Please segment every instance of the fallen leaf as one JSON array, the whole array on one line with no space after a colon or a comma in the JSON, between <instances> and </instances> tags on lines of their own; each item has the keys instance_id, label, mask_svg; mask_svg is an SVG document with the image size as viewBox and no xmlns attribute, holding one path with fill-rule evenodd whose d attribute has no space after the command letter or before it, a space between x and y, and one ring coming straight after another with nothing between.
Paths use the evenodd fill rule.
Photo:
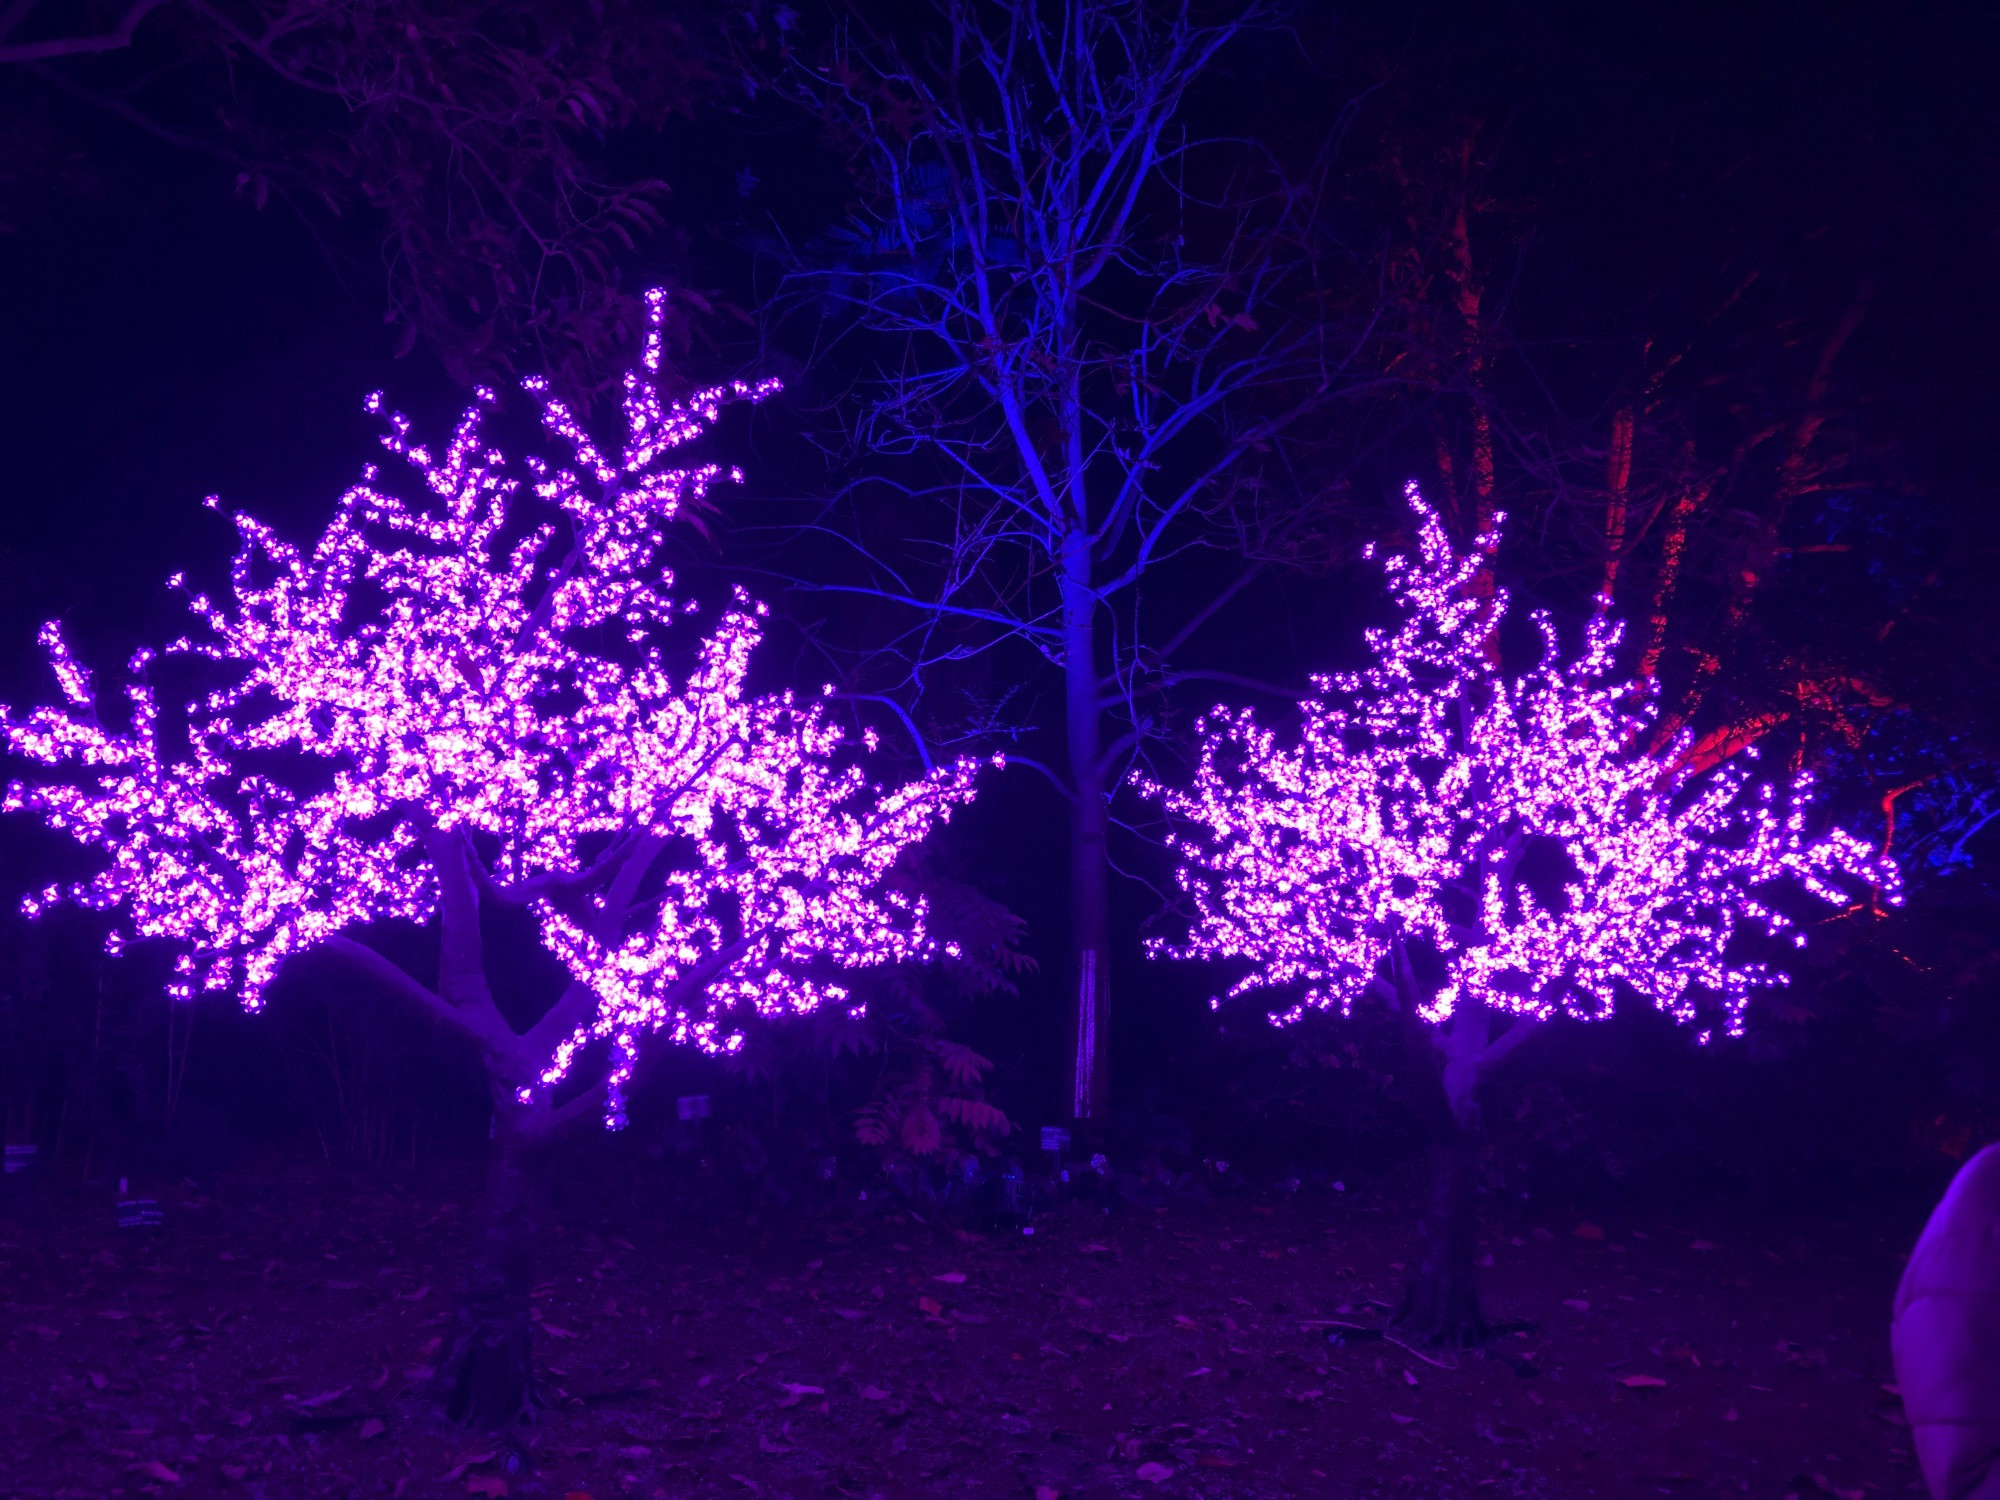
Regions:
<instances>
[{"instance_id":1,"label":"fallen leaf","mask_svg":"<svg viewBox=\"0 0 2000 1500\"><path fill-rule=\"evenodd\" d=\"M1718 1248L1715 1243L1705 1240L1698 1239L1691 1242L1690 1250L1702 1252L1713 1251Z\"/></svg>"},{"instance_id":2,"label":"fallen leaf","mask_svg":"<svg viewBox=\"0 0 2000 1500\"><path fill-rule=\"evenodd\" d=\"M757 1482L739 1473L732 1473L727 1477L754 1492L761 1492L762 1486Z\"/></svg>"},{"instance_id":3,"label":"fallen leaf","mask_svg":"<svg viewBox=\"0 0 2000 1500\"><path fill-rule=\"evenodd\" d=\"M941 1316L943 1312L943 1304L927 1296L920 1296L917 1301L917 1305L920 1312L933 1317Z\"/></svg>"},{"instance_id":4,"label":"fallen leaf","mask_svg":"<svg viewBox=\"0 0 2000 1500\"><path fill-rule=\"evenodd\" d=\"M580 1337L577 1333L547 1321L543 1321L540 1326L544 1332L555 1338L567 1340L573 1340Z\"/></svg>"},{"instance_id":5,"label":"fallen leaf","mask_svg":"<svg viewBox=\"0 0 2000 1500\"><path fill-rule=\"evenodd\" d=\"M472 1454L462 1459L451 1469L439 1477L441 1482L448 1483L458 1479L474 1466L489 1462L496 1456L494 1450Z\"/></svg>"},{"instance_id":6,"label":"fallen leaf","mask_svg":"<svg viewBox=\"0 0 2000 1500\"><path fill-rule=\"evenodd\" d=\"M103 1391L108 1386L108 1379L102 1372L90 1371L87 1377L91 1385L98 1390Z\"/></svg>"},{"instance_id":7,"label":"fallen leaf","mask_svg":"<svg viewBox=\"0 0 2000 1500\"><path fill-rule=\"evenodd\" d=\"M1588 1299L1576 1298L1570 1298L1563 1301L1563 1305L1580 1312L1587 1312L1591 1308Z\"/></svg>"},{"instance_id":8,"label":"fallen leaf","mask_svg":"<svg viewBox=\"0 0 2000 1500\"><path fill-rule=\"evenodd\" d=\"M127 1472L140 1474L163 1483L180 1484L181 1477L178 1473L157 1460L148 1460L127 1466Z\"/></svg>"},{"instance_id":9,"label":"fallen leaf","mask_svg":"<svg viewBox=\"0 0 2000 1500\"><path fill-rule=\"evenodd\" d=\"M842 1319L852 1321L861 1319L865 1316L864 1312L858 1309L836 1308L832 1310Z\"/></svg>"},{"instance_id":10,"label":"fallen leaf","mask_svg":"<svg viewBox=\"0 0 2000 1500\"><path fill-rule=\"evenodd\" d=\"M344 1386L312 1397L302 1399L296 1403L301 1408L314 1408L331 1404L347 1394L353 1387Z\"/></svg>"},{"instance_id":11,"label":"fallen leaf","mask_svg":"<svg viewBox=\"0 0 2000 1500\"><path fill-rule=\"evenodd\" d=\"M811 1395L825 1395L824 1388L813 1385L785 1382L781 1386L787 1393L799 1397Z\"/></svg>"},{"instance_id":12,"label":"fallen leaf","mask_svg":"<svg viewBox=\"0 0 2000 1500\"><path fill-rule=\"evenodd\" d=\"M1136 1471L1136 1478L1149 1483L1158 1484L1170 1478L1174 1472L1171 1467L1157 1462L1148 1462L1140 1465Z\"/></svg>"},{"instance_id":13,"label":"fallen leaf","mask_svg":"<svg viewBox=\"0 0 2000 1500\"><path fill-rule=\"evenodd\" d=\"M1724 1412L1722 1420L1726 1422L1735 1422L1739 1420L1738 1414L1735 1408L1731 1407Z\"/></svg>"},{"instance_id":14,"label":"fallen leaf","mask_svg":"<svg viewBox=\"0 0 2000 1500\"><path fill-rule=\"evenodd\" d=\"M1410 1425L1416 1420L1412 1417L1392 1412L1389 1414L1392 1420L1400 1425Z\"/></svg>"},{"instance_id":15,"label":"fallen leaf","mask_svg":"<svg viewBox=\"0 0 2000 1500\"><path fill-rule=\"evenodd\" d=\"M1416 1387L1418 1383L1417 1379L1411 1371L1406 1369L1402 1371L1403 1378L1408 1386L1412 1387Z\"/></svg>"},{"instance_id":16,"label":"fallen leaf","mask_svg":"<svg viewBox=\"0 0 2000 1500\"><path fill-rule=\"evenodd\" d=\"M1621 1378L1619 1383L1629 1388L1663 1388L1668 1383L1660 1378L1643 1374L1630 1374Z\"/></svg>"},{"instance_id":17,"label":"fallen leaf","mask_svg":"<svg viewBox=\"0 0 2000 1500\"><path fill-rule=\"evenodd\" d=\"M1060 1500L1059 1493L1054 1487L1046 1484L1039 1484L1035 1486L1034 1500Z\"/></svg>"},{"instance_id":18,"label":"fallen leaf","mask_svg":"<svg viewBox=\"0 0 2000 1500\"><path fill-rule=\"evenodd\" d=\"M888 1399L890 1393L876 1385L870 1384L862 1388L860 1394L864 1400L873 1401L879 1401Z\"/></svg>"},{"instance_id":19,"label":"fallen leaf","mask_svg":"<svg viewBox=\"0 0 2000 1500\"><path fill-rule=\"evenodd\" d=\"M1081 1254L1116 1254L1112 1247L1100 1243L1092 1242L1081 1247Z\"/></svg>"},{"instance_id":20,"label":"fallen leaf","mask_svg":"<svg viewBox=\"0 0 2000 1500\"><path fill-rule=\"evenodd\" d=\"M783 1454L793 1451L791 1446L783 1443L774 1441L766 1435L759 1435L759 1450L768 1454Z\"/></svg>"},{"instance_id":21,"label":"fallen leaf","mask_svg":"<svg viewBox=\"0 0 2000 1500\"><path fill-rule=\"evenodd\" d=\"M365 1441L380 1435L386 1431L386 1426L380 1419L371 1417L365 1420L360 1427L358 1434L359 1439Z\"/></svg>"},{"instance_id":22,"label":"fallen leaf","mask_svg":"<svg viewBox=\"0 0 2000 1500\"><path fill-rule=\"evenodd\" d=\"M1605 1232L1601 1227L1589 1222L1579 1222L1573 1231L1573 1237L1584 1240L1601 1241L1606 1238Z\"/></svg>"},{"instance_id":23,"label":"fallen leaf","mask_svg":"<svg viewBox=\"0 0 2000 1500\"><path fill-rule=\"evenodd\" d=\"M955 1285L965 1284L967 1278L964 1272L949 1272L933 1276L931 1279L938 1282Z\"/></svg>"},{"instance_id":24,"label":"fallen leaf","mask_svg":"<svg viewBox=\"0 0 2000 1500\"><path fill-rule=\"evenodd\" d=\"M1193 1319L1181 1314L1175 1314L1173 1321L1177 1326L1187 1329L1197 1329L1198 1325Z\"/></svg>"}]
</instances>

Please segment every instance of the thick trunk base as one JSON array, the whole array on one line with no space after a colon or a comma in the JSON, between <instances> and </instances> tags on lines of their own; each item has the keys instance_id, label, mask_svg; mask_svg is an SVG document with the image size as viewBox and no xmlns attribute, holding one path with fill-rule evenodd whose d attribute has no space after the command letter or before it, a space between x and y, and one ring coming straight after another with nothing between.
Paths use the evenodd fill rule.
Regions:
<instances>
[{"instance_id":1,"label":"thick trunk base","mask_svg":"<svg viewBox=\"0 0 2000 1500\"><path fill-rule=\"evenodd\" d=\"M531 1338L531 1298L538 1213L525 1136L506 1108L497 1108L482 1212L458 1304L450 1350L438 1369L446 1415L454 1422L487 1430L501 1430L532 1419L537 1404Z\"/></svg>"},{"instance_id":2,"label":"thick trunk base","mask_svg":"<svg viewBox=\"0 0 2000 1500\"><path fill-rule=\"evenodd\" d=\"M1475 1266L1477 1162L1476 1144L1463 1129L1455 1139L1434 1149L1431 1200L1423 1222L1421 1250L1392 1324L1410 1341L1436 1347L1460 1349L1481 1345L1493 1336L1479 1305Z\"/></svg>"}]
</instances>

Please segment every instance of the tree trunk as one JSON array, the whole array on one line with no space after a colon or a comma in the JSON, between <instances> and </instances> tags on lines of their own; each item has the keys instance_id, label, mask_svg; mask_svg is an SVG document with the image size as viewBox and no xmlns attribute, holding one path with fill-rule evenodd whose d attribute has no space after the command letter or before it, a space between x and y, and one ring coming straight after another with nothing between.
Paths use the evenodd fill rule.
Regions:
<instances>
[{"instance_id":1,"label":"tree trunk","mask_svg":"<svg viewBox=\"0 0 2000 1500\"><path fill-rule=\"evenodd\" d=\"M1420 1231L1420 1250L1393 1322L1415 1341L1435 1346L1467 1349L1491 1337L1478 1300L1475 1269L1478 1169L1482 1130L1477 1099L1489 1027L1484 1008L1462 1005L1442 1039L1406 1005L1405 1043L1425 1096L1421 1106L1431 1129L1431 1189ZM1440 1068L1437 1053L1445 1054Z\"/></svg>"},{"instance_id":2,"label":"tree trunk","mask_svg":"<svg viewBox=\"0 0 2000 1500\"><path fill-rule=\"evenodd\" d=\"M1101 711L1094 636L1096 599L1090 585L1089 537L1079 528L1065 538L1063 579L1067 734L1072 796L1070 827L1070 900L1074 985L1072 1005L1071 1113L1078 1119L1100 1118L1109 1110L1108 1041L1109 1014L1108 810L1100 733Z\"/></svg>"},{"instance_id":3,"label":"tree trunk","mask_svg":"<svg viewBox=\"0 0 2000 1500\"><path fill-rule=\"evenodd\" d=\"M493 1431L530 1418L536 1397L532 1355L531 1304L536 1240L540 1229L541 1196L534 1157L539 1133L534 1127L533 1112L497 1090L484 1192L458 1306L450 1351L439 1370L447 1415L455 1422Z\"/></svg>"},{"instance_id":4,"label":"tree trunk","mask_svg":"<svg viewBox=\"0 0 2000 1500\"><path fill-rule=\"evenodd\" d=\"M1475 1269L1478 1138L1471 1130L1453 1130L1451 1137L1432 1146L1432 1184L1421 1231L1420 1252L1393 1321L1413 1340L1427 1344L1456 1348L1475 1346L1491 1336L1478 1300Z\"/></svg>"},{"instance_id":5,"label":"tree trunk","mask_svg":"<svg viewBox=\"0 0 2000 1500\"><path fill-rule=\"evenodd\" d=\"M446 1411L452 1421L498 1431L531 1417L535 1402L531 1330L531 1292L540 1214L537 1149L548 1133L550 1114L545 1094L524 1106L516 1091L525 1082L510 1027L495 1007L485 970L477 888L471 874L471 853L463 833L434 831L426 840L439 883L440 947L439 995L475 1036L481 1036L493 1111L486 1180L458 1306L450 1350L438 1369Z\"/></svg>"}]
</instances>

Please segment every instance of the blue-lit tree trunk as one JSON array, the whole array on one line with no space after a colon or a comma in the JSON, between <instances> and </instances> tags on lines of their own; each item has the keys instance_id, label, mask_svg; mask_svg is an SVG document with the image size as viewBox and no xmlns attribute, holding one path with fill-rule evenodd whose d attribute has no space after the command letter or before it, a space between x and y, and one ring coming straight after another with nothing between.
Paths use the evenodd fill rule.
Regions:
<instances>
[{"instance_id":1,"label":"blue-lit tree trunk","mask_svg":"<svg viewBox=\"0 0 2000 1500\"><path fill-rule=\"evenodd\" d=\"M1070 1110L1078 1120L1102 1116L1109 1104L1109 1067L1105 1040L1109 1018L1109 806L1101 731L1095 621L1097 600L1090 586L1088 538L1079 531L1068 539L1065 550L1064 623L1065 706L1070 782L1070 899L1073 982L1071 1003Z\"/></svg>"}]
</instances>

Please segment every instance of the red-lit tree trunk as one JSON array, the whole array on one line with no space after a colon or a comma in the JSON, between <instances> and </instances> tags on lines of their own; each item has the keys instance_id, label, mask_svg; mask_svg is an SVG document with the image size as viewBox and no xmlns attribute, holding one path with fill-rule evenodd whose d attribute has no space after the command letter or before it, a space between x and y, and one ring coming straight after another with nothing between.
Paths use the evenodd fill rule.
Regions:
<instances>
[{"instance_id":1,"label":"red-lit tree trunk","mask_svg":"<svg viewBox=\"0 0 2000 1500\"><path fill-rule=\"evenodd\" d=\"M1634 408L1627 406L1618 411L1614 417L1606 465L1607 501L1605 525L1605 559L1599 591L1600 608L1608 610L1613 600L1624 547L1627 524L1635 421Z\"/></svg>"},{"instance_id":2,"label":"red-lit tree trunk","mask_svg":"<svg viewBox=\"0 0 2000 1500\"><path fill-rule=\"evenodd\" d=\"M1687 486L1677 497L1669 513L1661 548L1659 570L1654 582L1646 625L1646 635L1637 668L1637 676L1642 679L1655 679L1663 651L1668 622L1668 606L1677 585L1692 517L1708 497L1710 485L1705 482Z\"/></svg>"},{"instance_id":3,"label":"red-lit tree trunk","mask_svg":"<svg viewBox=\"0 0 2000 1500\"><path fill-rule=\"evenodd\" d=\"M1814 460L1813 449L1830 414L1829 400L1835 363L1865 318L1872 295L1872 282L1864 279L1850 305L1823 344L1805 390L1800 415L1789 434L1768 507L1748 558L1735 574L1723 617L1713 638L1715 648L1699 654L1694 675L1674 712L1663 716L1655 745L1665 744L1693 719L1722 665L1722 652L1741 628L1778 552L1783 528L1792 505L1824 478L1829 465ZM1758 725L1750 735L1752 739L1767 726Z\"/></svg>"}]
</instances>

